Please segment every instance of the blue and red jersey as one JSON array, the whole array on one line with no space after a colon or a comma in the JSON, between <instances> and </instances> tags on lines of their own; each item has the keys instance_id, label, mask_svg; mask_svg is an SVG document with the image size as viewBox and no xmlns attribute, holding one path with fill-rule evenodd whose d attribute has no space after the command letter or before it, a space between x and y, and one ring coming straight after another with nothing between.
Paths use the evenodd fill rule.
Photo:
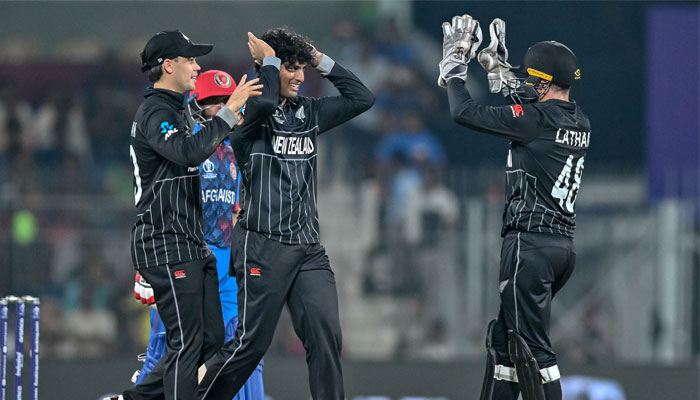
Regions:
<instances>
[{"instance_id":1,"label":"blue and red jersey","mask_svg":"<svg viewBox=\"0 0 700 400\"><path fill-rule=\"evenodd\" d=\"M231 238L233 223L233 212L238 210L238 202L240 178L240 174L230 142L227 138L218 146L213 154L200 165L200 180L202 195L202 205L204 220L204 237L207 244L221 248L229 248L231 244ZM195 131L199 131L199 123Z\"/></svg>"},{"instance_id":2,"label":"blue and red jersey","mask_svg":"<svg viewBox=\"0 0 700 400\"><path fill-rule=\"evenodd\" d=\"M226 139L208 159L200 165L200 178L203 202L202 204L204 219L205 240L207 244L228 249L231 245L231 236L233 224L233 212L237 210L240 176L230 142Z\"/></svg>"}]
</instances>

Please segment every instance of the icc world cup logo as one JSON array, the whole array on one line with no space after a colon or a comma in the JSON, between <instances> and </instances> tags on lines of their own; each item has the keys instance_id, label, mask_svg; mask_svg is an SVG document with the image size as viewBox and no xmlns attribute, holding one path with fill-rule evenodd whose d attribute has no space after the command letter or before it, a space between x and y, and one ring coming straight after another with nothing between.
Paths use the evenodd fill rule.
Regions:
<instances>
[{"instance_id":1,"label":"icc world cup logo","mask_svg":"<svg viewBox=\"0 0 700 400\"><path fill-rule=\"evenodd\" d=\"M214 164L210 160L206 160L202 166L203 172L207 173L211 173L213 172L215 168Z\"/></svg>"}]
</instances>

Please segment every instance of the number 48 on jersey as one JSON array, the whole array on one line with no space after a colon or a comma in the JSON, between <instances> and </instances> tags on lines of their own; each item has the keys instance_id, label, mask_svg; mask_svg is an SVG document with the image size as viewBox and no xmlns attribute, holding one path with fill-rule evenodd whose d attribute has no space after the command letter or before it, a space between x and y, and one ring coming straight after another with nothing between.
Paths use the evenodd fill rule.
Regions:
<instances>
[{"instance_id":1,"label":"number 48 on jersey","mask_svg":"<svg viewBox=\"0 0 700 400\"><path fill-rule=\"evenodd\" d=\"M574 206L580 186L584 162L584 157L580 157L577 161L574 173L573 180L571 178L571 172L575 156L570 154L552 189L551 193L552 197L558 199L560 207L570 213L574 213Z\"/></svg>"}]
</instances>

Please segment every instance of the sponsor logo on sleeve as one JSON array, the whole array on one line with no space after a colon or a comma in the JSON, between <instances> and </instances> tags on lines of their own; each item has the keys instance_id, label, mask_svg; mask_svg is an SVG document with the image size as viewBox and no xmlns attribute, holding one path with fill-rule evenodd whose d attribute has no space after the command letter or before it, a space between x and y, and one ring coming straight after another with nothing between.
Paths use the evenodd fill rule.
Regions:
<instances>
[{"instance_id":1,"label":"sponsor logo on sleeve","mask_svg":"<svg viewBox=\"0 0 700 400\"><path fill-rule=\"evenodd\" d=\"M513 105L511 107L514 119L515 118L524 115L524 110L522 106L523 105Z\"/></svg>"},{"instance_id":2,"label":"sponsor logo on sleeve","mask_svg":"<svg viewBox=\"0 0 700 400\"><path fill-rule=\"evenodd\" d=\"M165 121L160 124L161 129L161 133L165 133L173 129L173 125L168 123L169 122Z\"/></svg>"},{"instance_id":3,"label":"sponsor logo on sleeve","mask_svg":"<svg viewBox=\"0 0 700 400\"><path fill-rule=\"evenodd\" d=\"M167 141L174 133L178 132L178 129L173 127L173 125L166 121L165 121L160 124L161 132L161 133L165 133L165 140Z\"/></svg>"}]
</instances>

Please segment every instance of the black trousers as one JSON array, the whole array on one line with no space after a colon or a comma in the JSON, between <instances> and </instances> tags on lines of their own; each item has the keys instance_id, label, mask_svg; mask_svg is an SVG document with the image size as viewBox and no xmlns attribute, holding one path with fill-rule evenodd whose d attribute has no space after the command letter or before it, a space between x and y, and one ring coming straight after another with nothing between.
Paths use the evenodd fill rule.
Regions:
<instances>
[{"instance_id":1,"label":"black trousers","mask_svg":"<svg viewBox=\"0 0 700 400\"><path fill-rule=\"evenodd\" d=\"M294 328L304 346L309 370L309 383L313 399L332 400L344 400L344 391L340 358L342 342L335 278L324 248L319 244L303 245L287 245L260 233L249 231L237 225L234 229L230 273L235 272L238 288L238 305L239 321L235 335L207 364L207 372L198 388L198 399L216 400L229 400L236 394L260 361L270 344L283 307L286 301L290 311Z\"/></svg>"},{"instance_id":2,"label":"black trousers","mask_svg":"<svg viewBox=\"0 0 700 400\"><path fill-rule=\"evenodd\" d=\"M219 284L215 257L211 255L205 259L186 262L181 264L160 266L143 269L139 271L153 288L159 314L166 328L166 352L142 383L124 392L125 399L157 399L190 400L196 398L198 368L222 347L224 340L224 329L219 292Z\"/></svg>"},{"instance_id":3,"label":"black trousers","mask_svg":"<svg viewBox=\"0 0 700 400\"><path fill-rule=\"evenodd\" d=\"M549 335L551 304L552 298L564 285L570 277L574 269L576 255L572 240L560 235L511 231L504 237L501 254L501 262L499 275L501 304L497 321L493 331L493 345L497 354L497 363L512 367L508 351L507 329L515 330L526 341L541 369L557 364L556 353L552 350Z\"/></svg>"}]
</instances>

